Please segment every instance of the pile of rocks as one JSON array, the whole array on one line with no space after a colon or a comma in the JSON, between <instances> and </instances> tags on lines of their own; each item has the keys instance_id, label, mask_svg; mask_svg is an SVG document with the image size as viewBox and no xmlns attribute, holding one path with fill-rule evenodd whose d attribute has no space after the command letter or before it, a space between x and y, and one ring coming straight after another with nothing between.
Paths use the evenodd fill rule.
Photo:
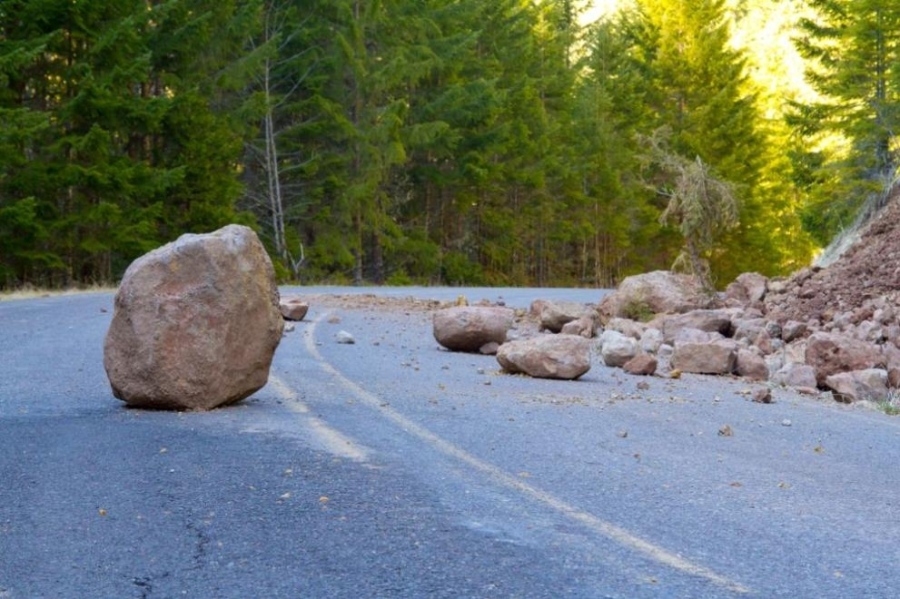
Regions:
<instances>
[{"instance_id":1,"label":"pile of rocks","mask_svg":"<svg viewBox=\"0 0 900 599\"><path fill-rule=\"evenodd\" d=\"M530 338L506 340L515 316L511 309L485 306L457 307L437 311L434 316L435 338L448 349L494 353L504 371L546 378L576 379L590 369L592 348L603 364L636 375L678 376L682 373L736 376L752 381L787 386L807 393L832 392L838 401L884 401L900 383L900 327L891 297L874 298L870 318L862 320L848 316L826 322L779 318L779 313L770 311L770 293L778 293L784 283L751 272L739 276L721 296L709 296L687 276L663 270L627 278L597 306L537 300L531 304L530 316L538 322L538 330ZM464 329L471 340L466 347L446 343L452 328ZM477 337L482 327L485 337Z\"/></svg>"}]
</instances>

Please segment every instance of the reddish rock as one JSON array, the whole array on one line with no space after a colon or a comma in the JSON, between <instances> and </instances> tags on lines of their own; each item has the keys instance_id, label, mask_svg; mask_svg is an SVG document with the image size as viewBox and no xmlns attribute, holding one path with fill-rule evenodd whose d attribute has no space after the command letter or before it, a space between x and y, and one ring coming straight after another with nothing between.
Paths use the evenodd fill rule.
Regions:
<instances>
[{"instance_id":1,"label":"reddish rock","mask_svg":"<svg viewBox=\"0 0 900 599\"><path fill-rule=\"evenodd\" d=\"M743 305L760 303L763 300L767 292L768 278L758 273L743 273L736 278L733 282L726 287L725 293L725 297Z\"/></svg>"},{"instance_id":2,"label":"reddish rock","mask_svg":"<svg viewBox=\"0 0 900 599\"><path fill-rule=\"evenodd\" d=\"M873 368L883 364L884 358L877 347L855 339L831 333L818 332L808 337L805 358L805 362L816 370L816 377L818 385L823 385L827 377L836 373Z\"/></svg>"},{"instance_id":3,"label":"reddish rock","mask_svg":"<svg viewBox=\"0 0 900 599\"><path fill-rule=\"evenodd\" d=\"M750 393L751 400L755 403L761 403L768 404L772 403L772 395L771 390L767 387L757 387L752 389Z\"/></svg>"},{"instance_id":4,"label":"reddish rock","mask_svg":"<svg viewBox=\"0 0 900 599\"><path fill-rule=\"evenodd\" d=\"M764 358L750 350L740 348L737 352L735 364L735 373L744 378L756 381L764 381L769 379L769 372L767 364Z\"/></svg>"},{"instance_id":5,"label":"reddish rock","mask_svg":"<svg viewBox=\"0 0 900 599\"><path fill-rule=\"evenodd\" d=\"M676 343L671 362L672 367L683 372L706 374L731 374L734 369L737 351L737 344L732 339L721 339L708 342L690 342Z\"/></svg>"},{"instance_id":6,"label":"reddish rock","mask_svg":"<svg viewBox=\"0 0 900 599\"><path fill-rule=\"evenodd\" d=\"M502 344L497 353L497 361L505 371L513 374L520 373L539 378L564 379L576 379L590 370L590 357L591 345L590 341L580 336L558 334L560 335L543 335L529 339L513 341Z\"/></svg>"},{"instance_id":7,"label":"reddish rock","mask_svg":"<svg viewBox=\"0 0 900 599\"><path fill-rule=\"evenodd\" d=\"M812 390L816 390L817 384L815 373L815 369L809 365L789 362L772 376L772 382L797 389Z\"/></svg>"},{"instance_id":8,"label":"reddish rock","mask_svg":"<svg viewBox=\"0 0 900 599\"><path fill-rule=\"evenodd\" d=\"M656 358L651 355L645 354L639 354L624 364L622 368L626 373L634 375L640 375L647 376L655 374L658 366L658 362Z\"/></svg>"},{"instance_id":9,"label":"reddish rock","mask_svg":"<svg viewBox=\"0 0 900 599\"><path fill-rule=\"evenodd\" d=\"M308 313L309 308L309 304L298 297L282 297L279 305L280 311L284 319L290 321L302 321Z\"/></svg>"},{"instance_id":10,"label":"reddish rock","mask_svg":"<svg viewBox=\"0 0 900 599\"><path fill-rule=\"evenodd\" d=\"M884 401L888 394L887 383L887 372L881 369L866 369L857 371L841 372L828 376L825 380L825 386L833 391L837 400L847 403L851 403L864 400L877 402Z\"/></svg>"},{"instance_id":11,"label":"reddish rock","mask_svg":"<svg viewBox=\"0 0 900 599\"><path fill-rule=\"evenodd\" d=\"M104 365L115 396L133 406L150 408L206 410L240 401L266 384L273 355L281 339L284 322L279 309L279 299L272 264L256 234L247 227L232 225L209 234L180 236L177 240L139 258L127 269L115 299L115 311L104 343Z\"/></svg>"},{"instance_id":12,"label":"reddish rock","mask_svg":"<svg viewBox=\"0 0 900 599\"><path fill-rule=\"evenodd\" d=\"M575 320L568 322L562 326L560 333L564 334L577 335L589 339L594 337L595 327L595 321L590 316L583 316Z\"/></svg>"}]
</instances>

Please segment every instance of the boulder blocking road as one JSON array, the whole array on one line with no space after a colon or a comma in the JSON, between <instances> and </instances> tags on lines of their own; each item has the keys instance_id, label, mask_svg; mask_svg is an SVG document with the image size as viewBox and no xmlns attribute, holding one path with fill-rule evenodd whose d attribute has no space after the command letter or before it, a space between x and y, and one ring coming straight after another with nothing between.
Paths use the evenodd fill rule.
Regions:
<instances>
[{"instance_id":1,"label":"boulder blocking road","mask_svg":"<svg viewBox=\"0 0 900 599\"><path fill-rule=\"evenodd\" d=\"M597 302L602 292L589 290L373 288L369 289L290 288L282 291L311 298L309 314L281 341L267 387L235 406L204 413L146 411L127 408L112 396L102 365L103 338L112 316L111 293L0 301L0 599L130 597L624 597L893 597L900 594L900 474L900 419L775 390L773 404L753 403L742 381L686 374L678 380L631 376L594 358L591 370L577 381L541 380L501 373L495 357L442 351L433 338L428 304L405 299L502 299L509 307L526 308L534 298ZM340 330L353 334L354 345L336 342Z\"/></svg>"}]
</instances>

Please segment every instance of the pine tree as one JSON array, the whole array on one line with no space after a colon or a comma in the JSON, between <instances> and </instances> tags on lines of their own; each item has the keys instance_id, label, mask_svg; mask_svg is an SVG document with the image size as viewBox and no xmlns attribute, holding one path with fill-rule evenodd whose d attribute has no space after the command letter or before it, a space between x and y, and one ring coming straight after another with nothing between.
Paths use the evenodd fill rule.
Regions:
<instances>
[{"instance_id":1,"label":"pine tree","mask_svg":"<svg viewBox=\"0 0 900 599\"><path fill-rule=\"evenodd\" d=\"M800 20L797 46L808 62L807 79L821 96L821 101L797 105L791 120L801 141L795 154L798 175L809 184L810 204L806 213L806 224L821 242L826 243L837 230L849 224L866 199L879 192L892 181L899 163L895 146L896 133L900 120L900 4L887 0L862 0L854 2L840 2L836 0L806 0L812 14ZM844 141L843 145L825 144L836 139Z\"/></svg>"},{"instance_id":2,"label":"pine tree","mask_svg":"<svg viewBox=\"0 0 900 599\"><path fill-rule=\"evenodd\" d=\"M741 201L739 225L724 240L710 249L705 257L710 261L715 279L722 285L741 272L762 264L779 265L783 260L772 240L775 213L769 199L758 192L766 140L760 127L755 98L746 78L744 56L730 45L731 35L729 22L726 17L724 0L702 0L690 3L672 0L638 0L632 27L637 59L649 78L648 104L652 111L652 129L643 132L650 136L656 128L667 127L671 132L671 150L690 162L699 157L716 178L731 183Z\"/></svg>"}]
</instances>

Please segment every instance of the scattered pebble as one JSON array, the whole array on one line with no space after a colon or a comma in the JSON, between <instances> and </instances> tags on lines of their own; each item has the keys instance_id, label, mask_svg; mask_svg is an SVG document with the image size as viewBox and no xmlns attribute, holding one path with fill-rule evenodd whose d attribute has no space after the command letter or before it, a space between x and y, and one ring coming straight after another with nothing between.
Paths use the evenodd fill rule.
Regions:
<instances>
[{"instance_id":1,"label":"scattered pebble","mask_svg":"<svg viewBox=\"0 0 900 599\"><path fill-rule=\"evenodd\" d=\"M355 339L352 334L346 331L342 330L335 334L335 339L337 343L342 344L355 344Z\"/></svg>"},{"instance_id":2,"label":"scattered pebble","mask_svg":"<svg viewBox=\"0 0 900 599\"><path fill-rule=\"evenodd\" d=\"M782 425L786 427L788 427L792 426L792 424L791 420L787 419L785 419L782 421Z\"/></svg>"},{"instance_id":3,"label":"scattered pebble","mask_svg":"<svg viewBox=\"0 0 900 599\"><path fill-rule=\"evenodd\" d=\"M718 434L720 436L730 437L734 435L732 428L728 425L726 424L719 429Z\"/></svg>"}]
</instances>

